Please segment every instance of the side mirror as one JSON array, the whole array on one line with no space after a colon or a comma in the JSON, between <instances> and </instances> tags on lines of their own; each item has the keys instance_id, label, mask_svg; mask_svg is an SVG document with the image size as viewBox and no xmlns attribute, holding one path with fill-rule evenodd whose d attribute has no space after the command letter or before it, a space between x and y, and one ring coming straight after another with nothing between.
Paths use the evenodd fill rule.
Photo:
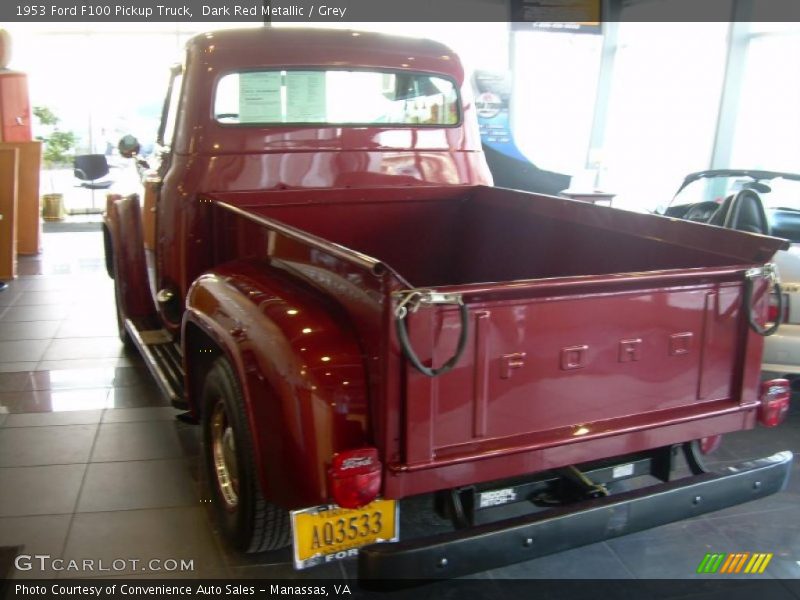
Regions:
<instances>
[{"instance_id":1,"label":"side mirror","mask_svg":"<svg viewBox=\"0 0 800 600\"><path fill-rule=\"evenodd\" d=\"M140 145L138 141L134 136L129 134L122 137L118 144L118 148L120 155L126 158L131 158L138 154L140 150Z\"/></svg>"}]
</instances>

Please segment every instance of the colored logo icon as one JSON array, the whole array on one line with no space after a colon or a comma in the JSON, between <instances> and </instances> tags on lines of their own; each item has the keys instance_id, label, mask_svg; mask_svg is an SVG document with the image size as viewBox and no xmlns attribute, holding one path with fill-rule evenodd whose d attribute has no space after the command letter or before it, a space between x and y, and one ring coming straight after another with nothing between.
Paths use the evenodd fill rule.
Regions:
<instances>
[{"instance_id":1,"label":"colored logo icon","mask_svg":"<svg viewBox=\"0 0 800 600\"><path fill-rule=\"evenodd\" d=\"M741 553L707 553L698 566L696 572L704 574L761 574L765 571L773 556L773 553L754 553L745 552Z\"/></svg>"}]
</instances>

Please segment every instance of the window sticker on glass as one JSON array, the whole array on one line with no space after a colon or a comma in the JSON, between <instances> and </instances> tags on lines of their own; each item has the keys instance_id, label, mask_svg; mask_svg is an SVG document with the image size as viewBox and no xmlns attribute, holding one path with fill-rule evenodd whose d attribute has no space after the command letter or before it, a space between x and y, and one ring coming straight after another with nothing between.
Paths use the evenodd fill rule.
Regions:
<instances>
[{"instance_id":1,"label":"window sticker on glass","mask_svg":"<svg viewBox=\"0 0 800 600\"><path fill-rule=\"evenodd\" d=\"M286 100L287 110L286 121L291 122L322 123L326 122L326 73L319 71L288 71L286 75Z\"/></svg>"},{"instance_id":2,"label":"window sticker on glass","mask_svg":"<svg viewBox=\"0 0 800 600\"><path fill-rule=\"evenodd\" d=\"M239 74L239 122L245 123L254 122L280 122L282 118L281 85L282 75L277 71L266 71L264 72L248 72Z\"/></svg>"}]
</instances>

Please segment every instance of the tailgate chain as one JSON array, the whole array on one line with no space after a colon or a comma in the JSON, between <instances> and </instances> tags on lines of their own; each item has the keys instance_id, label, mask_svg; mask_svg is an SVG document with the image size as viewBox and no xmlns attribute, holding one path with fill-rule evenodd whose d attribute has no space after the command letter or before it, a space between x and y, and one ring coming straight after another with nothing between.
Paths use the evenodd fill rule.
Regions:
<instances>
[{"instance_id":1,"label":"tailgate chain","mask_svg":"<svg viewBox=\"0 0 800 600\"><path fill-rule=\"evenodd\" d=\"M765 337L774 334L783 322L784 300L779 277L775 263L769 263L761 267L756 267L745 272L745 309L750 327L758 334ZM754 318L752 310L753 306L754 282L756 278L766 277L771 283L777 296L777 313L775 321L770 327L762 327Z\"/></svg>"},{"instance_id":2,"label":"tailgate chain","mask_svg":"<svg viewBox=\"0 0 800 600\"><path fill-rule=\"evenodd\" d=\"M396 294L400 299L394 311L397 335L404 355L418 371L429 377L434 377L446 373L456 366L465 349L468 335L469 316L468 307L464 304L461 294L451 293L442 293L427 289L414 289L400 292ZM439 368L435 368L424 366L412 348L408 335L406 320L408 313L414 313L423 305L454 304L459 307L461 327L458 343L454 355Z\"/></svg>"}]
</instances>

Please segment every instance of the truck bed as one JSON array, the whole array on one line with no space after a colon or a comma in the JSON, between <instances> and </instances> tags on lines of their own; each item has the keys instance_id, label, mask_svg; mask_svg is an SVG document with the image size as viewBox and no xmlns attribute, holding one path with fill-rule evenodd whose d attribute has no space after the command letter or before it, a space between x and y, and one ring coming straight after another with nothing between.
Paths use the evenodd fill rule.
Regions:
<instances>
[{"instance_id":1,"label":"truck bed","mask_svg":"<svg viewBox=\"0 0 800 600\"><path fill-rule=\"evenodd\" d=\"M244 259L264 260L288 270L342 305L363 343L373 409L373 433L390 473L384 494L394 497L502 478L653 448L753 426L761 339L750 331L743 313L744 270L766 263L783 242L776 239L529 193L477 186L470 187L232 193L218 195L210 263ZM469 310L469 338L456 368L440 377L426 377L405 360L395 333L394 310L398 291L424 287L461 294ZM411 342L424 364L440 365L453 354L461 328L458 309L450 305L422 309L407 320ZM764 308L763 284L758 307Z\"/></svg>"},{"instance_id":2,"label":"truck bed","mask_svg":"<svg viewBox=\"0 0 800 600\"><path fill-rule=\"evenodd\" d=\"M743 237L676 220L637 214L563 199L480 186L462 188L451 186L443 188L356 190L331 190L228 194L218 197L255 215L266 217L320 238L378 259L414 288L492 282L717 267L767 261L775 251L776 241L762 236Z\"/></svg>"}]
</instances>

